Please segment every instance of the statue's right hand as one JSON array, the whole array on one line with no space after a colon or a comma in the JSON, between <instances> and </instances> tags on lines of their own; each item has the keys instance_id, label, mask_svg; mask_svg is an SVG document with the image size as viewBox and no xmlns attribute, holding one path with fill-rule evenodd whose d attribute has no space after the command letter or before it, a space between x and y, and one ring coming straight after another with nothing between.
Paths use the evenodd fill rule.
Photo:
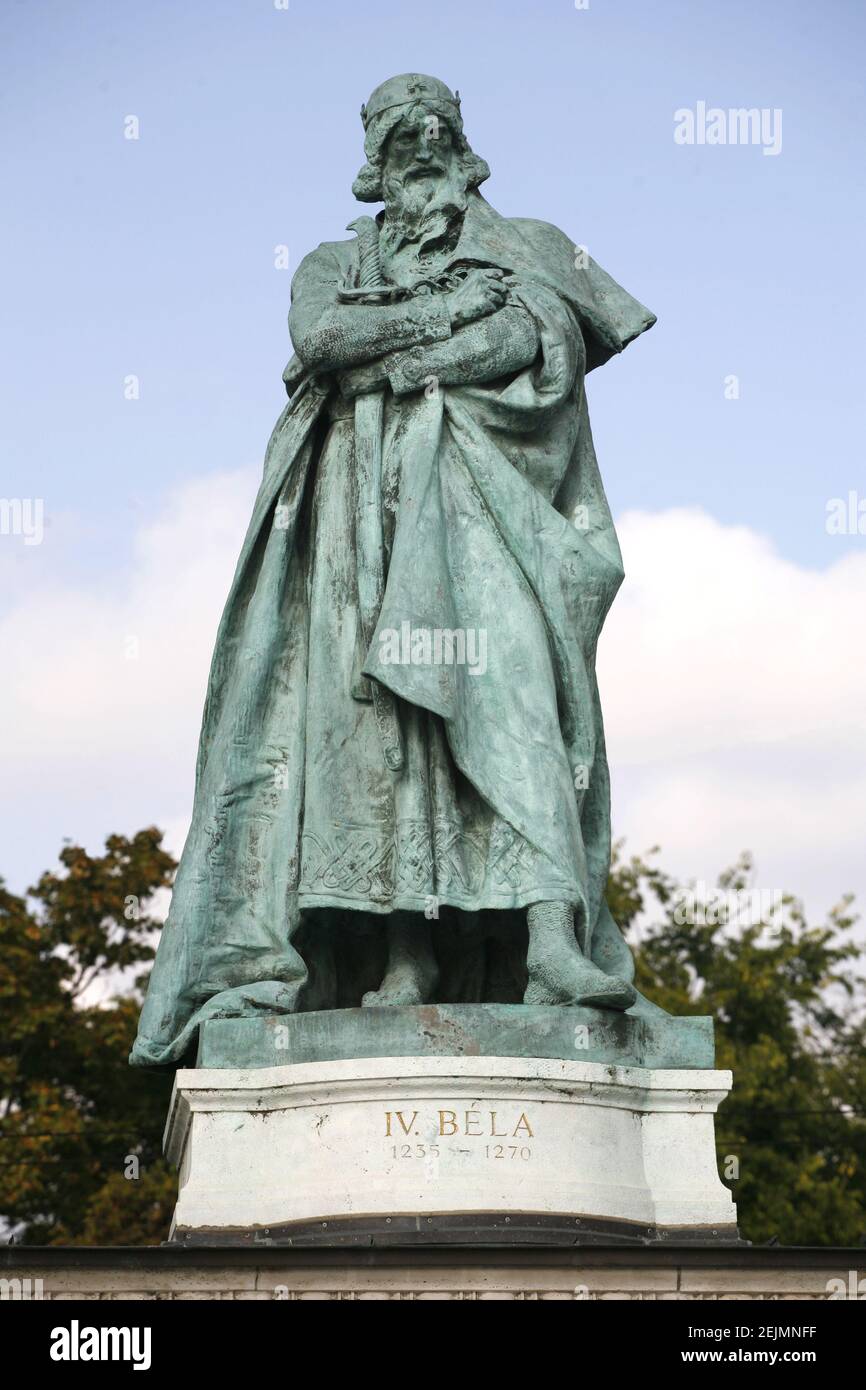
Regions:
<instances>
[{"instance_id":1,"label":"statue's right hand","mask_svg":"<svg viewBox=\"0 0 866 1390\"><path fill-rule=\"evenodd\" d=\"M494 268L475 268L469 272L457 288L445 294L453 329L490 314L502 307L506 303L507 288L503 281L504 271Z\"/></svg>"}]
</instances>

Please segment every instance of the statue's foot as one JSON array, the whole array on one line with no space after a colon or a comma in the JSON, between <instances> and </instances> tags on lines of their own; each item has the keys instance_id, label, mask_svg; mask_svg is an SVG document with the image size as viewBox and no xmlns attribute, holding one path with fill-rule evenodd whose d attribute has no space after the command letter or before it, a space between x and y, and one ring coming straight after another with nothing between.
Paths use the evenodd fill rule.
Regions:
<instances>
[{"instance_id":1,"label":"statue's foot","mask_svg":"<svg viewBox=\"0 0 866 1390\"><path fill-rule=\"evenodd\" d=\"M380 987L363 994L362 1007L404 1007L427 1003L433 1000L438 977L438 968L433 950L429 923L419 915L405 916L401 914L392 920L388 928L388 962L385 976Z\"/></svg>"},{"instance_id":2,"label":"statue's foot","mask_svg":"<svg viewBox=\"0 0 866 1390\"><path fill-rule=\"evenodd\" d=\"M636 991L627 981L608 975L583 957L564 968L548 969L541 965L529 966L529 979L524 996L524 1003L550 1005L579 1005L624 1011L636 1002Z\"/></svg>"},{"instance_id":3,"label":"statue's foot","mask_svg":"<svg viewBox=\"0 0 866 1390\"><path fill-rule=\"evenodd\" d=\"M637 995L632 985L620 977L607 974L585 957L578 946L574 931L572 910L566 903L542 903L531 906L528 913L529 945L527 959L528 981L523 1003L549 1005L580 1005L623 1011L636 1003Z\"/></svg>"},{"instance_id":4,"label":"statue's foot","mask_svg":"<svg viewBox=\"0 0 866 1390\"><path fill-rule=\"evenodd\" d=\"M393 1007L417 1005L431 1002L433 981L422 978L419 974L407 968L399 968L387 973L379 989L370 991L364 994L362 1000L362 1007Z\"/></svg>"}]
</instances>

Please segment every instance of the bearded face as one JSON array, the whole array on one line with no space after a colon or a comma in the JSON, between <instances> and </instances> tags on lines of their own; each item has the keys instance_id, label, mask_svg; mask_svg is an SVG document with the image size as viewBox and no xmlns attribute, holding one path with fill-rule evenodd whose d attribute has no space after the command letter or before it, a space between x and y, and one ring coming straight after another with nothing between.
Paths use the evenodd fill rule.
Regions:
<instances>
[{"instance_id":1,"label":"bearded face","mask_svg":"<svg viewBox=\"0 0 866 1390\"><path fill-rule=\"evenodd\" d=\"M406 242L430 242L446 235L449 228L467 207L468 179L461 153L447 123L417 105L396 126L386 146L382 167L382 186L385 205L385 226L395 247Z\"/></svg>"}]
</instances>

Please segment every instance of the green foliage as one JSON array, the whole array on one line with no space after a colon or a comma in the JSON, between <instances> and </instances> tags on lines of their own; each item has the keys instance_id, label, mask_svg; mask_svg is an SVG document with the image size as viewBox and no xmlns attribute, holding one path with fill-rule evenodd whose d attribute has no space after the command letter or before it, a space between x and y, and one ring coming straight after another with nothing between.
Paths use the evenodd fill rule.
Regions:
<instances>
[{"instance_id":1,"label":"green foliage","mask_svg":"<svg viewBox=\"0 0 866 1390\"><path fill-rule=\"evenodd\" d=\"M0 1217L28 1244L152 1244L166 1238L177 1180L159 1157L171 1077L127 1068L147 965L154 955L153 894L171 883L175 864L161 846L161 832L149 828L129 839L112 835L98 858L73 845L63 848L60 871L45 874L26 899L0 888ZM652 863L651 856L614 859L607 901L635 948L639 988L673 1013L711 1013L716 1021L717 1063L734 1071L735 1088L718 1113L717 1134L720 1171L732 1184L744 1236L758 1243L777 1236L783 1244L857 1244L866 1231L866 1047L860 950L851 937L850 899L844 899L821 927L809 927L797 900L788 897L747 922L715 921L712 900L684 904L681 886ZM746 856L718 881L727 894L748 890L753 872Z\"/></svg>"},{"instance_id":2,"label":"green foliage","mask_svg":"<svg viewBox=\"0 0 866 1390\"><path fill-rule=\"evenodd\" d=\"M866 1233L866 1035L861 948L851 938L851 898L844 898L820 928L808 926L800 902L788 896L757 914L750 903L742 921L726 920L713 893L684 898L678 885L643 858L614 859L607 895L614 915L633 940L639 989L654 1001L675 1014L712 1014L716 1028L717 1066L734 1071L734 1089L719 1111L716 1128L720 1173L733 1189L743 1236L759 1244L775 1236L785 1245L858 1244ZM742 904L752 885L752 862L745 856L718 879L725 902Z\"/></svg>"},{"instance_id":3,"label":"green foliage","mask_svg":"<svg viewBox=\"0 0 866 1390\"><path fill-rule=\"evenodd\" d=\"M151 961L156 922L148 911L154 892L171 884L175 863L161 847L161 832L147 828L130 839L115 835L107 839L104 856L92 857L77 845L63 847L60 871L44 874L25 900L0 888L0 1216L27 1244L128 1243L135 1236L156 1241L167 1232L171 1209L170 1183L159 1153L171 1077L129 1071L126 1060L136 1029L141 992L134 982L121 997L110 997L122 976ZM129 1155L138 1159L141 1176L136 1180L123 1177Z\"/></svg>"}]
</instances>

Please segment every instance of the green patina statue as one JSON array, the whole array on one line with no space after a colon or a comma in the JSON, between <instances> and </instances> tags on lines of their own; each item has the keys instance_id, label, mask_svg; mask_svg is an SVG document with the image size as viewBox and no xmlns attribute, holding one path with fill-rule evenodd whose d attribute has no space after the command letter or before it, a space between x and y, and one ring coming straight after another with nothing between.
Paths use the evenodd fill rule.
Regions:
<instances>
[{"instance_id":1,"label":"green patina statue","mask_svg":"<svg viewBox=\"0 0 866 1390\"><path fill-rule=\"evenodd\" d=\"M479 1004L578 1005L616 1011L651 1009L632 987L632 958L603 900L610 855L609 783L595 670L596 640L622 577L620 553L595 459L584 388L585 376L653 324L654 318L553 225L499 216L477 190L490 172L464 136L459 97L437 79L409 73L381 84L362 111L367 161L354 184L355 196L385 209L350 224L354 237L321 245L302 262L293 281L290 330L295 353L284 374L289 399L268 446L262 483L218 634L203 719L192 822L132 1055L134 1065L174 1064L188 1056L204 1020L378 1006Z\"/></svg>"}]
</instances>

